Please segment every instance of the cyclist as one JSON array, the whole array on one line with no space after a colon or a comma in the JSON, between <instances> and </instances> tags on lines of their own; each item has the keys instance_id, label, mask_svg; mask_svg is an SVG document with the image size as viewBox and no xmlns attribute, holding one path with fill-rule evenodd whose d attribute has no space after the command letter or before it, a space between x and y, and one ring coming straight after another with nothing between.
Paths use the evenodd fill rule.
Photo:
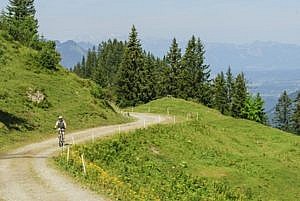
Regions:
<instances>
[{"instance_id":1,"label":"cyclist","mask_svg":"<svg viewBox=\"0 0 300 201\"><path fill-rule=\"evenodd\" d=\"M64 136L65 130L67 126L66 122L65 121L62 116L59 116L57 121L55 125L55 128L58 128L58 131L59 135L61 130L62 136L62 144L64 140Z\"/></svg>"}]
</instances>

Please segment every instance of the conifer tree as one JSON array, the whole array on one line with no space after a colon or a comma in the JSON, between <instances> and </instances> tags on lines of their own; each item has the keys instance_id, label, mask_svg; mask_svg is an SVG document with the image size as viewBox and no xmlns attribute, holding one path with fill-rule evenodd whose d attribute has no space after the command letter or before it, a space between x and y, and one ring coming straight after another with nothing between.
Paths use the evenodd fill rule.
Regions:
<instances>
[{"instance_id":1,"label":"conifer tree","mask_svg":"<svg viewBox=\"0 0 300 201\"><path fill-rule=\"evenodd\" d=\"M232 115L232 100L234 85L234 78L232 74L230 66L229 67L226 73L226 87L227 93L226 98L227 96L226 107L227 112L228 110L228 115Z\"/></svg>"},{"instance_id":2,"label":"conifer tree","mask_svg":"<svg viewBox=\"0 0 300 201\"><path fill-rule=\"evenodd\" d=\"M195 99L204 104L208 105L210 100L209 96L210 80L209 81L210 74L209 65L206 65L204 56L205 52L204 47L201 42L199 38L197 39L193 35L188 44L185 53L182 59L182 69L180 79L181 77L181 85L180 89L182 98L190 98Z\"/></svg>"},{"instance_id":3,"label":"conifer tree","mask_svg":"<svg viewBox=\"0 0 300 201\"><path fill-rule=\"evenodd\" d=\"M247 91L246 83L245 78L243 73L240 73L236 78L234 83L234 87L232 97L232 116L241 118L243 117L242 112L242 110L244 107L248 92Z\"/></svg>"},{"instance_id":4,"label":"conifer tree","mask_svg":"<svg viewBox=\"0 0 300 201\"><path fill-rule=\"evenodd\" d=\"M219 110L222 114L226 114L228 113L227 102L227 95L226 82L223 71L221 73L217 75L213 82L213 91L214 95L213 98L213 102L212 104L214 108Z\"/></svg>"},{"instance_id":5,"label":"conifer tree","mask_svg":"<svg viewBox=\"0 0 300 201\"><path fill-rule=\"evenodd\" d=\"M150 52L148 53L144 53L144 64L143 69L140 70L140 78L141 89L139 93L140 94L139 98L139 102L146 103L156 98L157 96L157 89L156 85L158 81L156 64L155 62L155 58Z\"/></svg>"},{"instance_id":6,"label":"conifer tree","mask_svg":"<svg viewBox=\"0 0 300 201\"><path fill-rule=\"evenodd\" d=\"M5 14L2 24L2 28L3 28L8 31L8 32L14 39L15 40L19 41L25 45L30 46L34 46L36 42L37 44L38 38L38 22L35 18L35 13L36 13L34 5L34 0L9 0L9 4L7 7L7 11Z\"/></svg>"},{"instance_id":7,"label":"conifer tree","mask_svg":"<svg viewBox=\"0 0 300 201\"><path fill-rule=\"evenodd\" d=\"M264 111L264 102L259 93L254 97L250 95L247 96L244 107L242 110L242 114L243 118L258 122L264 124L268 123L267 122L267 118L266 115Z\"/></svg>"},{"instance_id":8,"label":"conifer tree","mask_svg":"<svg viewBox=\"0 0 300 201\"><path fill-rule=\"evenodd\" d=\"M91 80L93 72L96 68L97 64L97 55L95 46L93 46L93 48L88 50L87 57L86 56L85 71L85 78L90 78Z\"/></svg>"},{"instance_id":9,"label":"conifer tree","mask_svg":"<svg viewBox=\"0 0 300 201\"><path fill-rule=\"evenodd\" d=\"M293 129L296 134L300 135L300 93L299 91L295 104L295 109L294 109L292 118L293 124Z\"/></svg>"},{"instance_id":10,"label":"conifer tree","mask_svg":"<svg viewBox=\"0 0 300 201\"><path fill-rule=\"evenodd\" d=\"M180 92L179 97L186 99L191 98L195 98L193 97L194 93L193 92L195 88L195 86L193 86L194 78L195 73L197 64L196 49L196 39L193 35L192 37L188 42L187 47L185 51L185 53L182 58L182 69L180 73L180 80L179 84L180 88Z\"/></svg>"},{"instance_id":11,"label":"conifer tree","mask_svg":"<svg viewBox=\"0 0 300 201\"><path fill-rule=\"evenodd\" d=\"M273 120L275 124L276 127L282 130L287 131L291 131L291 108L292 104L291 100L288 95L286 91L285 90L278 100L278 102L275 108L275 116Z\"/></svg>"},{"instance_id":12,"label":"conifer tree","mask_svg":"<svg viewBox=\"0 0 300 201\"><path fill-rule=\"evenodd\" d=\"M167 52L166 58L165 60L167 65L165 71L165 77L164 75L165 81L165 92L167 95L171 95L175 97L179 97L179 90L180 86L179 84L181 81L179 75L180 77L181 67L181 51L176 40L176 38L174 38L168 53Z\"/></svg>"},{"instance_id":13,"label":"conifer tree","mask_svg":"<svg viewBox=\"0 0 300 201\"><path fill-rule=\"evenodd\" d=\"M135 26L133 26L130 33L129 38L121 64L118 72L118 76L116 85L117 89L116 88L117 100L118 104L123 107L128 106L134 106L139 103L139 99L141 96L140 91L141 93L141 79L140 75L143 69L144 62L143 53L141 46Z\"/></svg>"},{"instance_id":14,"label":"conifer tree","mask_svg":"<svg viewBox=\"0 0 300 201\"><path fill-rule=\"evenodd\" d=\"M112 87L115 85L116 79L116 75L121 63L124 54L125 48L125 43L116 39L111 40L110 38L109 40L101 43L98 48L97 59L97 65L95 70L94 71L92 76L94 81L100 85L102 87Z\"/></svg>"}]
</instances>

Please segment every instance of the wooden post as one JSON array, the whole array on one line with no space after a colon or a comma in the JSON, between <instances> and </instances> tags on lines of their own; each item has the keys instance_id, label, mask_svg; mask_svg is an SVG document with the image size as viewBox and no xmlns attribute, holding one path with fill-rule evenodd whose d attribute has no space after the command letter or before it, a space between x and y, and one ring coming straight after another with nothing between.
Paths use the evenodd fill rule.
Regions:
<instances>
[{"instance_id":1,"label":"wooden post","mask_svg":"<svg viewBox=\"0 0 300 201\"><path fill-rule=\"evenodd\" d=\"M86 174L86 170L84 158L84 154L81 155L81 156L83 168L83 172L85 176Z\"/></svg>"},{"instance_id":2,"label":"wooden post","mask_svg":"<svg viewBox=\"0 0 300 201\"><path fill-rule=\"evenodd\" d=\"M146 128L146 120L144 120L144 128Z\"/></svg>"},{"instance_id":3,"label":"wooden post","mask_svg":"<svg viewBox=\"0 0 300 201\"><path fill-rule=\"evenodd\" d=\"M167 114L169 115L170 114L169 110L169 106L167 109Z\"/></svg>"},{"instance_id":4,"label":"wooden post","mask_svg":"<svg viewBox=\"0 0 300 201\"><path fill-rule=\"evenodd\" d=\"M176 116L174 115L173 119L173 123L176 124Z\"/></svg>"},{"instance_id":5,"label":"wooden post","mask_svg":"<svg viewBox=\"0 0 300 201\"><path fill-rule=\"evenodd\" d=\"M199 118L199 115L197 111L197 115L196 119L198 122Z\"/></svg>"},{"instance_id":6,"label":"wooden post","mask_svg":"<svg viewBox=\"0 0 300 201\"><path fill-rule=\"evenodd\" d=\"M70 147L68 145L67 154L67 163L68 163L70 155Z\"/></svg>"},{"instance_id":7,"label":"wooden post","mask_svg":"<svg viewBox=\"0 0 300 201\"><path fill-rule=\"evenodd\" d=\"M161 118L159 114L158 121L160 124L161 122Z\"/></svg>"},{"instance_id":8,"label":"wooden post","mask_svg":"<svg viewBox=\"0 0 300 201\"><path fill-rule=\"evenodd\" d=\"M72 144L75 145L75 141L73 135L72 138Z\"/></svg>"},{"instance_id":9,"label":"wooden post","mask_svg":"<svg viewBox=\"0 0 300 201\"><path fill-rule=\"evenodd\" d=\"M121 126L119 124L118 131L120 135L121 132Z\"/></svg>"}]
</instances>

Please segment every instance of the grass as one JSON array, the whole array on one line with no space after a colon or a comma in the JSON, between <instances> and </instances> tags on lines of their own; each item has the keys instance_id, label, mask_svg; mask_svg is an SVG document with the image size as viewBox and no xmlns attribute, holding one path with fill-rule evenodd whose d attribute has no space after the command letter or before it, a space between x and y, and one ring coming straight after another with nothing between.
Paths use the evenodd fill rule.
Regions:
<instances>
[{"instance_id":1,"label":"grass","mask_svg":"<svg viewBox=\"0 0 300 201\"><path fill-rule=\"evenodd\" d=\"M0 31L0 145L0 152L25 144L47 138L57 133L53 129L58 116L63 115L68 124L68 132L75 130L97 126L120 123L130 121L118 114L118 113L109 102L98 98L102 94L91 81L78 78L75 74L69 72L62 67L58 67L57 71L51 71L43 68L37 63L36 58L38 52L22 46L16 42L5 39L5 33ZM40 103L36 103L29 98L38 92L42 93L46 98Z\"/></svg>"},{"instance_id":2,"label":"grass","mask_svg":"<svg viewBox=\"0 0 300 201\"><path fill-rule=\"evenodd\" d=\"M104 192L117 200L281 200L300 200L300 176L299 172L300 162L300 140L298 136L287 133L246 120L241 120L223 116L218 112L195 103L173 98L165 98L134 108L135 112L150 112L175 116L180 122L175 124L154 126L147 129L141 129L134 132L126 133L74 148L71 159L68 164L64 155L55 159L57 164L79 180L98 192ZM87 175L82 175L81 161L77 158L83 153L87 161Z\"/></svg>"}]
</instances>

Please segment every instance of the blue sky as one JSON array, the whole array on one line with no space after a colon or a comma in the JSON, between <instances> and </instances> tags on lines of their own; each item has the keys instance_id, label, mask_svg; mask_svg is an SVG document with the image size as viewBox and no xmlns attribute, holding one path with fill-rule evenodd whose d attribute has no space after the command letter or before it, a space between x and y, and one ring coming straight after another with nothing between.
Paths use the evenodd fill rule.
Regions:
<instances>
[{"instance_id":1,"label":"blue sky","mask_svg":"<svg viewBox=\"0 0 300 201\"><path fill-rule=\"evenodd\" d=\"M221 42L242 43L251 42L256 40L284 42L291 43L300 44L300 0L294 0L184 0L105 0L36 0L37 17L39 21L40 31L46 37L52 39L64 40L71 39L89 41L99 41L111 37L117 37L121 39L126 39L132 23L136 25L141 38L168 39L175 37L180 40L185 40L193 34L208 42ZM0 7L3 9L9 0L0 0Z\"/></svg>"}]
</instances>

